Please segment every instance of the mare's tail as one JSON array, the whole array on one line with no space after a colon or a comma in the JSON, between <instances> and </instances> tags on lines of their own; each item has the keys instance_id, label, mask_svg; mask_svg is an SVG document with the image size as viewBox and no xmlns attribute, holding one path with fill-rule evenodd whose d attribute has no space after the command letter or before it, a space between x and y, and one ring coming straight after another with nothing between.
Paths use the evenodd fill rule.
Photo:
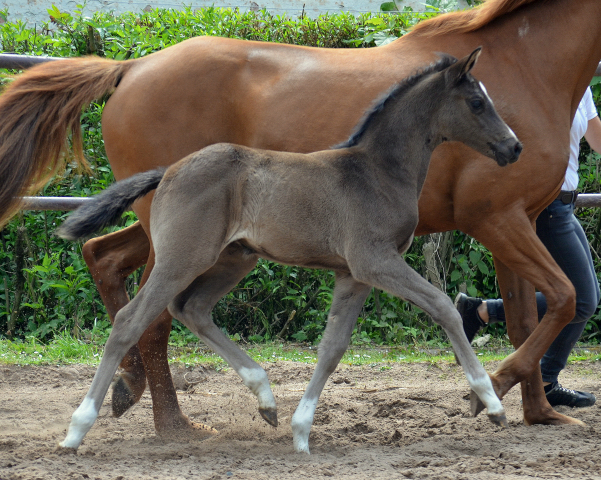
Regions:
<instances>
[{"instance_id":1,"label":"mare's tail","mask_svg":"<svg viewBox=\"0 0 601 480\"><path fill-rule=\"evenodd\" d=\"M156 189L165 173L166 168L162 168L137 174L114 184L106 190L95 196L87 203L75 210L59 228L55 234L69 240L75 240L89 236L107 226L115 224L126 210L139 198Z\"/></svg>"},{"instance_id":2,"label":"mare's tail","mask_svg":"<svg viewBox=\"0 0 601 480\"><path fill-rule=\"evenodd\" d=\"M134 62L122 62L91 57L48 62L34 67L17 76L0 97L0 229L20 206L19 196L34 193L65 166L63 158L68 146L67 138L71 134L75 159L80 165L87 166L83 156L80 118L83 107L113 90Z\"/></svg>"}]
</instances>

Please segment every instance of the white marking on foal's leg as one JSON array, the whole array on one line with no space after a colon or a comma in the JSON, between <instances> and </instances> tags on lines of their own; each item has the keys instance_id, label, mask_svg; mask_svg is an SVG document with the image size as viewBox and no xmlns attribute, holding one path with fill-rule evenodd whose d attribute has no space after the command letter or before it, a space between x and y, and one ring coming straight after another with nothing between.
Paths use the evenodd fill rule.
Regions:
<instances>
[{"instance_id":1,"label":"white marking on foal's leg","mask_svg":"<svg viewBox=\"0 0 601 480\"><path fill-rule=\"evenodd\" d=\"M98 415L98 411L95 406L93 399L86 397L73 414L66 439L58 445L65 448L78 448L80 445L85 435L93 425Z\"/></svg>"},{"instance_id":2,"label":"white marking on foal's leg","mask_svg":"<svg viewBox=\"0 0 601 480\"><path fill-rule=\"evenodd\" d=\"M487 408L487 415L501 415L505 413L502 405L493 388L492 383L488 375L478 378L473 378L469 373L465 372L468 381L472 389L478 396L482 402Z\"/></svg>"},{"instance_id":3,"label":"white marking on foal's leg","mask_svg":"<svg viewBox=\"0 0 601 480\"><path fill-rule=\"evenodd\" d=\"M276 404L275 399L271 390L266 372L261 367L253 368L241 367L237 372L243 381L244 384L257 396L259 404L259 408L266 409L276 409Z\"/></svg>"},{"instance_id":4,"label":"white marking on foal's leg","mask_svg":"<svg viewBox=\"0 0 601 480\"><path fill-rule=\"evenodd\" d=\"M293 441L294 447L297 452L303 452L309 454L309 437L318 400L318 398L311 398L307 399L303 396L292 418L291 424L293 435Z\"/></svg>"}]
</instances>

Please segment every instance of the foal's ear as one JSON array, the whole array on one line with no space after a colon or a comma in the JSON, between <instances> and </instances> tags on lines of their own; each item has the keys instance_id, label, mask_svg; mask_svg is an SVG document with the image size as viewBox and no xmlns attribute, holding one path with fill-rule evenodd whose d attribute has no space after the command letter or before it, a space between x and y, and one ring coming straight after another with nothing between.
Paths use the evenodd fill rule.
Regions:
<instances>
[{"instance_id":1,"label":"foal's ear","mask_svg":"<svg viewBox=\"0 0 601 480\"><path fill-rule=\"evenodd\" d=\"M462 80L472 69L475 65L481 53L482 47L477 47L472 53L463 58L459 60L453 65L448 69L448 78L453 81L458 82Z\"/></svg>"}]
</instances>

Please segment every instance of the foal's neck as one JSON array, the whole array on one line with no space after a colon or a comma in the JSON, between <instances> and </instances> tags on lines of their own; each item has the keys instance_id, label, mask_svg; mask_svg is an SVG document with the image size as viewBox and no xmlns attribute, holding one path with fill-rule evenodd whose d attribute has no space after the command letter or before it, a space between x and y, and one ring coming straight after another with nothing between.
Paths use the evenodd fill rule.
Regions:
<instances>
[{"instance_id":1,"label":"foal's neck","mask_svg":"<svg viewBox=\"0 0 601 480\"><path fill-rule=\"evenodd\" d=\"M436 81L429 79L423 79L424 85L418 85L394 99L378 115L373 121L361 140L357 145L358 149L364 153L373 167L386 169L387 174L392 176L399 175L406 181L410 176L418 183L417 187L421 189L433 150L445 140L438 125L438 112L440 105L441 88Z\"/></svg>"}]
</instances>

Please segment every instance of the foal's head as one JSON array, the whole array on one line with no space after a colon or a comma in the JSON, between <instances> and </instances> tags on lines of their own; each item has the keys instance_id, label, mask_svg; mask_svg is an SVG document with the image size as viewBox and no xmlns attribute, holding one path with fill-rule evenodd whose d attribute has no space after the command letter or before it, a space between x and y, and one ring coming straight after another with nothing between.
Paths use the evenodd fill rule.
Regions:
<instances>
[{"instance_id":1,"label":"foal's head","mask_svg":"<svg viewBox=\"0 0 601 480\"><path fill-rule=\"evenodd\" d=\"M370 143L380 149L388 149L395 152L399 141L409 144L421 141L420 136L431 149L446 140L458 141L495 160L502 166L515 162L521 153L522 146L513 132L498 115L483 85L470 74L479 56L481 47L460 60L446 54L441 54L441 59L399 83L380 99L365 116L349 139L335 148L352 147Z\"/></svg>"},{"instance_id":2,"label":"foal's head","mask_svg":"<svg viewBox=\"0 0 601 480\"><path fill-rule=\"evenodd\" d=\"M439 97L440 105L438 112L437 120L439 131L444 140L452 140L461 142L481 153L495 160L501 166L516 162L523 148L513 132L499 116L483 84L475 79L470 73L476 63L481 51L479 46L474 52L453 64L441 72L444 77L444 90Z\"/></svg>"}]
</instances>

